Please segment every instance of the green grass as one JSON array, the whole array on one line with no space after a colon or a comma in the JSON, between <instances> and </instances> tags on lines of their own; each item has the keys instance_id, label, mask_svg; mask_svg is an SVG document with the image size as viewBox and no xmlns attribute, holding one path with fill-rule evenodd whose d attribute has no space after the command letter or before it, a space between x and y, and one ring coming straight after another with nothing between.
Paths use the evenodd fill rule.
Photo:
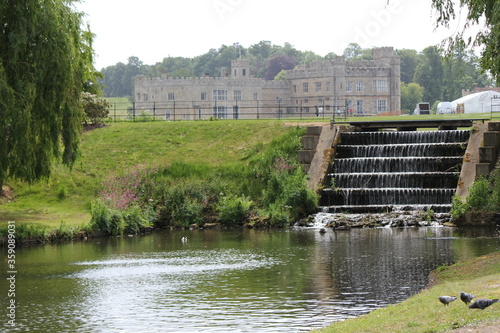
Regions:
<instances>
[{"instance_id":1,"label":"green grass","mask_svg":"<svg viewBox=\"0 0 500 333\"><path fill-rule=\"evenodd\" d=\"M52 229L59 227L62 221L70 226L83 225L90 220L89 210L91 201L95 198L103 180L114 175L130 171L137 165L163 166L176 162L181 162L213 166L244 162L254 151L255 146L268 144L271 140L284 134L289 127L284 126L284 122L259 120L261 121L188 121L181 122L114 123L109 126L84 133L81 146L82 154L71 171L62 165L56 165L51 178L32 185L10 179L5 183L14 189L14 201L9 203L4 199L0 205L0 227L5 227L8 220L20 223L45 224Z\"/></svg>"},{"instance_id":2,"label":"green grass","mask_svg":"<svg viewBox=\"0 0 500 333\"><path fill-rule=\"evenodd\" d=\"M472 259L447 267L443 267L436 270L436 283L433 287L429 288L399 304L391 305L385 308L376 310L366 315L334 324L316 332L438 332L471 325L494 323L499 324L500 312L500 307L498 303L484 310L470 310L459 299L447 306L442 305L437 298L443 295L458 296L461 291L473 293L479 298L500 298L500 251L492 254Z\"/></svg>"},{"instance_id":3,"label":"green grass","mask_svg":"<svg viewBox=\"0 0 500 333\"><path fill-rule=\"evenodd\" d=\"M117 119L124 119L123 117L128 115L127 112L128 108L133 106L134 105L130 102L129 97L108 97L104 98L111 104L109 115L109 117L114 118L114 116L118 116L119 118Z\"/></svg>"}]
</instances>

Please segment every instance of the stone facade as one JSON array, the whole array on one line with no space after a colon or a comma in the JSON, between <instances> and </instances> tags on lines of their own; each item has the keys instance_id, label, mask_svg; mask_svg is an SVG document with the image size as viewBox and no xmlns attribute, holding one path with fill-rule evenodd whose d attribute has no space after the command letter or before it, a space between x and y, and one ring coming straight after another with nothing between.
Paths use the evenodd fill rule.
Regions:
<instances>
[{"instance_id":1,"label":"stone facade","mask_svg":"<svg viewBox=\"0 0 500 333\"><path fill-rule=\"evenodd\" d=\"M169 119L206 119L212 117L228 119L245 119L290 117L319 115L330 116L335 112L350 113L357 115L371 115L400 110L400 59L393 54L393 48L372 49L373 60L349 61L340 56L331 61L319 61L306 65L301 65L293 70L286 71L286 79L282 81L268 81L251 77L249 61L242 59L232 60L230 71L222 67L220 77L212 77L207 74L200 78L172 78L167 76L150 78L143 76L135 77L135 104L136 112L146 110L158 117Z\"/></svg>"}]
</instances>

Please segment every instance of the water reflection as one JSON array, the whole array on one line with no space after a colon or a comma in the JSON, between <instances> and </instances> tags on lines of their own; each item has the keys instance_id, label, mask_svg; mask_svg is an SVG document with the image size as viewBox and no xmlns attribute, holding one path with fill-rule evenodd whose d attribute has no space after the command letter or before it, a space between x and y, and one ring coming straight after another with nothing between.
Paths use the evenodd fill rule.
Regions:
<instances>
[{"instance_id":1,"label":"water reflection","mask_svg":"<svg viewBox=\"0 0 500 333\"><path fill-rule=\"evenodd\" d=\"M405 299L426 286L428 273L437 266L499 250L499 239L484 238L476 239L466 238L449 228L419 228L393 229L384 228L344 231L328 231L322 235L315 228L277 231L255 230L220 231L171 231L140 237L105 239L84 243L76 242L57 246L25 247L19 249L16 301L19 305L16 331L91 332L194 332L299 332L325 326L330 322L356 316ZM183 235L188 237L188 243L180 242ZM6 283L1 281L2 291Z\"/></svg>"}]
</instances>

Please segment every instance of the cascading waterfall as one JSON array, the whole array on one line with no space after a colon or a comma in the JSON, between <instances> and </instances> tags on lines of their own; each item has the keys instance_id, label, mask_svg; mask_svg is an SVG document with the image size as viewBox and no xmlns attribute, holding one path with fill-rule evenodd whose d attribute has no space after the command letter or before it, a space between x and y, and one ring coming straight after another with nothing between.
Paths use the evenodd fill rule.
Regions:
<instances>
[{"instance_id":1,"label":"cascading waterfall","mask_svg":"<svg viewBox=\"0 0 500 333\"><path fill-rule=\"evenodd\" d=\"M463 159L470 131L462 130L442 130L440 131L423 131L405 132L401 131L359 132L342 133L341 142L337 147L337 153L331 167L326 186L323 190L320 204L322 212L337 213L373 213L400 210L422 210L431 209L436 212L448 212L451 207L451 201L456 189Z\"/></svg>"}]
</instances>

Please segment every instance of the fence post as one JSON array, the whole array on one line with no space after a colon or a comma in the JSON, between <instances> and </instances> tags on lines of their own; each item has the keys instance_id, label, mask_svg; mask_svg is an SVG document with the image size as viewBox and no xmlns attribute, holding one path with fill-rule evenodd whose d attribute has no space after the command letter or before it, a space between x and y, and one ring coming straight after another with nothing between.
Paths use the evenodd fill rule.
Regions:
<instances>
[{"instance_id":1,"label":"fence post","mask_svg":"<svg viewBox=\"0 0 500 333\"><path fill-rule=\"evenodd\" d=\"M153 121L157 120L156 119L156 102L154 102L153 105Z\"/></svg>"},{"instance_id":2,"label":"fence post","mask_svg":"<svg viewBox=\"0 0 500 333\"><path fill-rule=\"evenodd\" d=\"M176 117L176 109L175 100L173 103L173 120L175 123Z\"/></svg>"},{"instance_id":3,"label":"fence post","mask_svg":"<svg viewBox=\"0 0 500 333\"><path fill-rule=\"evenodd\" d=\"M134 123L136 119L136 104L137 103L133 102L133 119Z\"/></svg>"},{"instance_id":4,"label":"fence post","mask_svg":"<svg viewBox=\"0 0 500 333\"><path fill-rule=\"evenodd\" d=\"M279 114L278 115L278 119L281 119L281 99L278 99L278 110Z\"/></svg>"}]
</instances>

